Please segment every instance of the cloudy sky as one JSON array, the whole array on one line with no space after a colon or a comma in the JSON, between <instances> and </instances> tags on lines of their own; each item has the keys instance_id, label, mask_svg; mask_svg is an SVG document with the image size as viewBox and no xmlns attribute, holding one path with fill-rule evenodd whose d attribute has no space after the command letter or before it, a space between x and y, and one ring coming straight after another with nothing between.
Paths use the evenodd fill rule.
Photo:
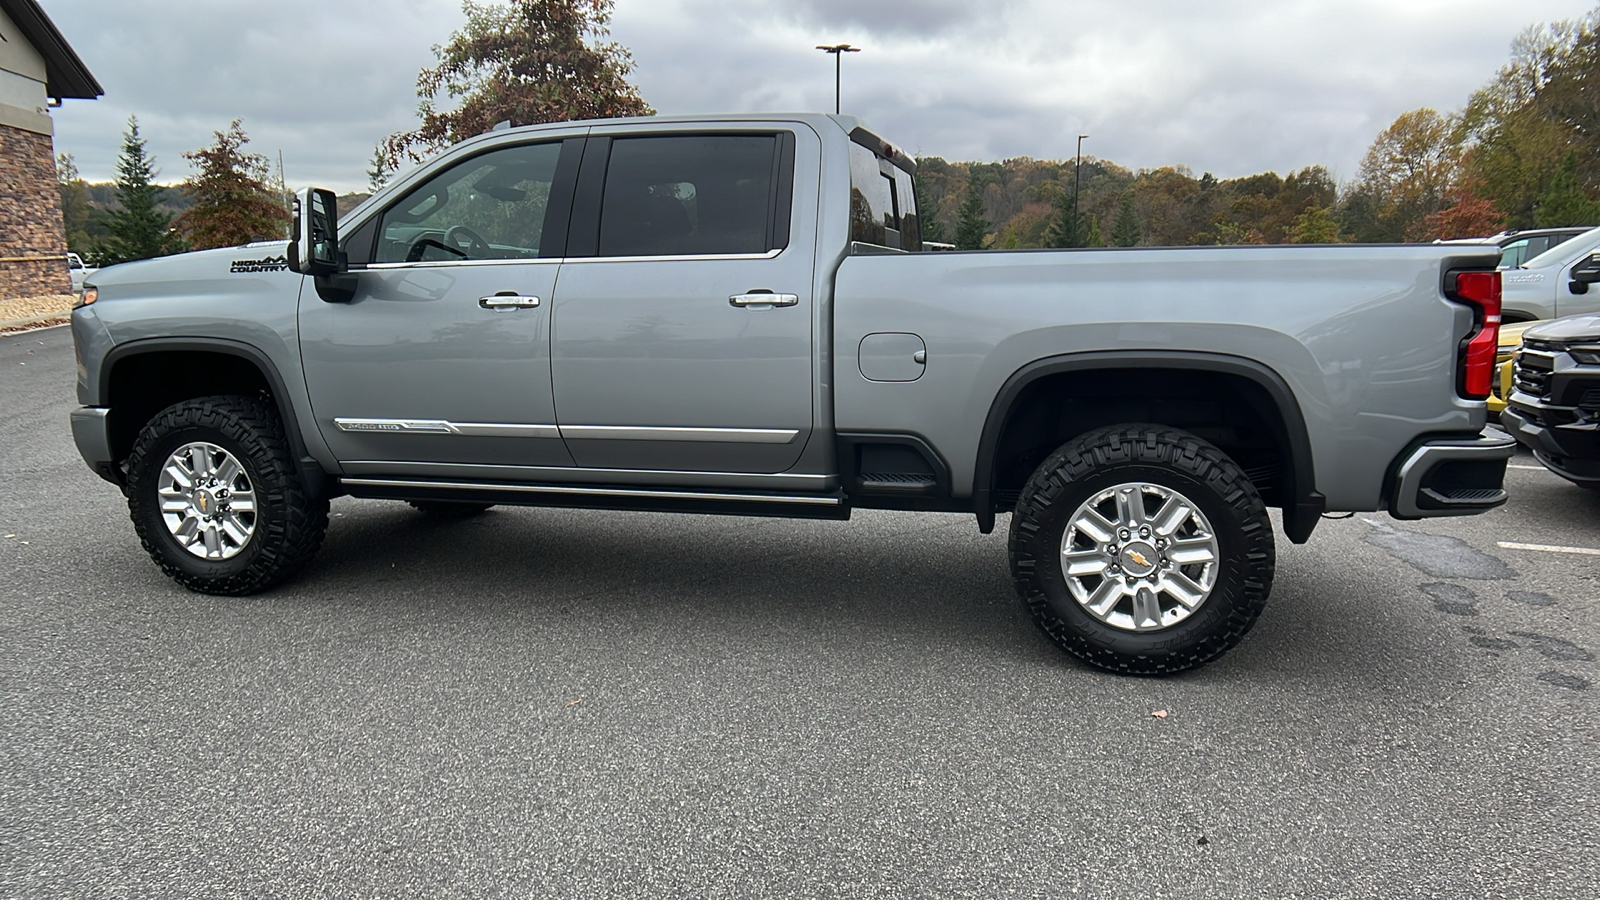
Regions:
<instances>
[{"instance_id":1,"label":"cloudy sky","mask_svg":"<svg viewBox=\"0 0 1600 900\"><path fill-rule=\"evenodd\" d=\"M1134 168L1179 164L1228 177L1321 164L1348 180L1373 137L1402 112L1424 106L1456 110L1508 60L1510 41L1531 25L1586 15L1597 0L1171 0L811 0L616 0L612 36L633 51L641 94L663 114L833 108L833 60L812 47L846 41L865 49L844 59L843 106L913 153L956 159L1071 156L1076 135L1088 134L1083 151ZM188 174L181 152L209 144L212 132L241 117L255 151L283 159L289 184L363 189L373 148L380 137L416 124L415 77L463 18L458 0L139 0L42 0L42 5L107 90L99 101L69 101L55 113L57 150L73 153L85 178L110 181L126 117L136 115L167 182Z\"/></svg>"}]
</instances>

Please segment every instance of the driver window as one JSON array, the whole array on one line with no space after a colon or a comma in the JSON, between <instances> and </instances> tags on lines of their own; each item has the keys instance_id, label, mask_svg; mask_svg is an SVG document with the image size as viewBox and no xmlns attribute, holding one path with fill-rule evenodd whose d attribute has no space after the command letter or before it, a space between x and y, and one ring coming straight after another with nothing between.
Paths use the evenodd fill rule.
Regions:
<instances>
[{"instance_id":1,"label":"driver window","mask_svg":"<svg viewBox=\"0 0 1600 900\"><path fill-rule=\"evenodd\" d=\"M422 183L384 213L373 262L455 262L471 260L538 258L549 195L561 150L560 142L502 148L467 160Z\"/></svg>"}]
</instances>

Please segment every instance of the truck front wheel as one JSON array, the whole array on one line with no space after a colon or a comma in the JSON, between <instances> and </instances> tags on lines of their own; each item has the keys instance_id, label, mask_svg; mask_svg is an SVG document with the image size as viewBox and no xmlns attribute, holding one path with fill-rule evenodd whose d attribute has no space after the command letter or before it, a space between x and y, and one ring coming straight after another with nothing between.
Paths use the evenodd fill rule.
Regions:
<instances>
[{"instance_id":1,"label":"truck front wheel","mask_svg":"<svg viewBox=\"0 0 1600 900\"><path fill-rule=\"evenodd\" d=\"M309 560L320 546L327 525L328 501L312 497L302 483L276 410L260 399L240 396L214 396L179 402L158 413L141 429L128 460L130 514L142 544L163 572L188 589L208 594L241 595L263 590L286 579Z\"/></svg>"},{"instance_id":2,"label":"truck front wheel","mask_svg":"<svg viewBox=\"0 0 1600 900\"><path fill-rule=\"evenodd\" d=\"M1269 596L1274 568L1274 547L1270 518L1253 484L1223 451L1190 433L1155 425L1124 425L1094 430L1064 445L1041 464L1024 487L1011 523L1009 539L1012 580L1037 624L1059 647L1093 665L1126 674L1159 675L1190 669L1213 660L1237 644L1254 624Z\"/></svg>"}]
</instances>

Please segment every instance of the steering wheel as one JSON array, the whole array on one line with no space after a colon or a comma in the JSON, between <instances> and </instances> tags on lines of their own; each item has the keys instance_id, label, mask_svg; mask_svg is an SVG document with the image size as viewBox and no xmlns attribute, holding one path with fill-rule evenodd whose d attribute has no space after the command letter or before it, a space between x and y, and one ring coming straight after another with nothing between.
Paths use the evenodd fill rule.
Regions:
<instances>
[{"instance_id":1,"label":"steering wheel","mask_svg":"<svg viewBox=\"0 0 1600 900\"><path fill-rule=\"evenodd\" d=\"M462 255L475 259L486 259L493 258L493 251L489 244L483 237L467 226L461 225L456 225L449 228L444 235L444 243L467 252Z\"/></svg>"}]
</instances>

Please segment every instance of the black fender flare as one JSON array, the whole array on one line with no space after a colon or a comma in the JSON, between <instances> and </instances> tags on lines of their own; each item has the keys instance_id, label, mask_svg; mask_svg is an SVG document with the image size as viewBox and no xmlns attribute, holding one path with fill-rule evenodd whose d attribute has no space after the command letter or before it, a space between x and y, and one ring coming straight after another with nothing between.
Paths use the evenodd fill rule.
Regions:
<instances>
[{"instance_id":1,"label":"black fender flare","mask_svg":"<svg viewBox=\"0 0 1600 900\"><path fill-rule=\"evenodd\" d=\"M1287 499L1283 511L1284 532L1294 543L1305 543L1325 508L1325 498L1316 491L1312 447L1301 408L1287 381L1273 369L1256 361L1226 354L1195 351L1092 351L1041 358L1019 368L1008 378L994 398L984 424L975 462L972 503L982 533L992 532L995 516L992 499L994 458L1012 408L1024 388L1041 378L1066 372L1134 366L1142 368L1195 369L1244 377L1262 388L1277 409L1285 431L1278 437L1288 445L1292 457L1285 493Z\"/></svg>"},{"instance_id":2,"label":"black fender flare","mask_svg":"<svg viewBox=\"0 0 1600 900\"><path fill-rule=\"evenodd\" d=\"M249 362L262 372L271 389L275 406L283 423L290 447L307 487L316 496L325 496L330 479L323 467L310 455L292 403L289 399L287 384L270 357L253 345L234 339L198 337L151 337L135 339L115 345L106 355L101 364L97 389L99 401L106 403L111 391L111 375L118 363L130 358L165 352L208 352L237 357Z\"/></svg>"}]
</instances>

